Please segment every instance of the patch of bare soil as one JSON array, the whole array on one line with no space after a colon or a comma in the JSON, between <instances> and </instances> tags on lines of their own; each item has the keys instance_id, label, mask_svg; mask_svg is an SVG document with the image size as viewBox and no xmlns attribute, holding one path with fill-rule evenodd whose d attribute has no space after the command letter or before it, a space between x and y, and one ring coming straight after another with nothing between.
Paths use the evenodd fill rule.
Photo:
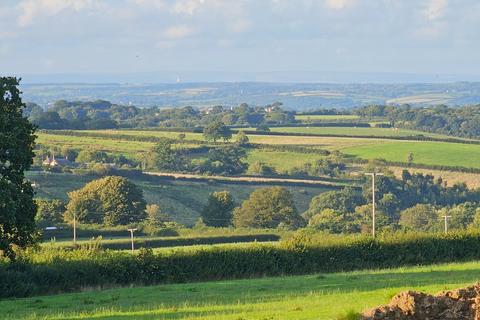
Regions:
<instances>
[{"instance_id":1,"label":"patch of bare soil","mask_svg":"<svg viewBox=\"0 0 480 320\"><path fill-rule=\"evenodd\" d=\"M403 292L393 297L391 301L388 305L378 307L364 312L361 316L361 320L480 320L480 283L476 285L461 289L441 292L436 295L431 295L419 292L411 291Z\"/></svg>"}]
</instances>

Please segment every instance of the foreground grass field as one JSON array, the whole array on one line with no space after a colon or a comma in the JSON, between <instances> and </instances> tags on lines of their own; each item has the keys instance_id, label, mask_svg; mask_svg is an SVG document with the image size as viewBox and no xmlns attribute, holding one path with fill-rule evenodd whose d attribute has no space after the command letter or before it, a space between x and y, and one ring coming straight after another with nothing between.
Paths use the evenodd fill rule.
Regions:
<instances>
[{"instance_id":1,"label":"foreground grass field","mask_svg":"<svg viewBox=\"0 0 480 320\"><path fill-rule=\"evenodd\" d=\"M0 301L1 319L121 319L125 320L142 319L324 319L339 319L348 312L356 312L385 303L396 293L409 289L422 290L430 293L464 286L480 280L480 262L475 262L370 271L275 278L167 285L147 287L114 289L101 291Z\"/></svg>"}]
</instances>

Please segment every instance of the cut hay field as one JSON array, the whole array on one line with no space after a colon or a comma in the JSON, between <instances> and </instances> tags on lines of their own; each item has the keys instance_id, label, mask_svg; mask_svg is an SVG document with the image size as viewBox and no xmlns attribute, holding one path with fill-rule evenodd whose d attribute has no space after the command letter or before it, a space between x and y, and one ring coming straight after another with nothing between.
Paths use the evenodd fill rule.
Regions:
<instances>
[{"instance_id":1,"label":"cut hay field","mask_svg":"<svg viewBox=\"0 0 480 320\"><path fill-rule=\"evenodd\" d=\"M385 102L388 104L432 104L430 105L438 104L436 105L443 104L448 104L455 97L451 95L443 93L426 93L424 94L407 96L390 99Z\"/></svg>"},{"instance_id":2,"label":"cut hay field","mask_svg":"<svg viewBox=\"0 0 480 320\"><path fill-rule=\"evenodd\" d=\"M474 189L480 188L480 174L476 173L470 173L454 171L447 171L427 169L415 168L408 168L408 172L414 173L429 174L437 178L441 177L443 181L447 181L447 185L452 186L457 183L465 183L469 188ZM402 171L406 169L404 167L390 166L389 169L394 173L397 178L402 178Z\"/></svg>"},{"instance_id":3,"label":"cut hay field","mask_svg":"<svg viewBox=\"0 0 480 320\"><path fill-rule=\"evenodd\" d=\"M162 211L169 215L176 221L188 225L193 225L199 218L200 212L206 203L210 192L226 190L232 192L236 202L239 203L247 198L251 192L260 187L264 187L264 184L226 183L214 181L191 181L169 180L163 178L152 176L142 178L129 178L136 184L142 188L147 203L156 204L160 205ZM81 188L87 183L98 177L90 176L85 176L61 173L27 172L26 177L30 180L35 182L37 186L35 190L39 198L54 198L68 200L67 193L74 190ZM297 187L289 186L285 187L293 193L298 210L302 212L308 208L311 198L323 192L331 189L325 186L313 186Z\"/></svg>"},{"instance_id":4,"label":"cut hay field","mask_svg":"<svg viewBox=\"0 0 480 320\"><path fill-rule=\"evenodd\" d=\"M315 275L197 283L114 289L101 291L67 294L0 301L1 319L122 319L126 320L159 319L201 319L205 320L274 319L320 319L324 320L347 319L344 315L350 314L385 303L398 292L412 289L433 293L443 290L458 288L477 282L480 278L480 262L470 262L405 268Z\"/></svg>"}]
</instances>

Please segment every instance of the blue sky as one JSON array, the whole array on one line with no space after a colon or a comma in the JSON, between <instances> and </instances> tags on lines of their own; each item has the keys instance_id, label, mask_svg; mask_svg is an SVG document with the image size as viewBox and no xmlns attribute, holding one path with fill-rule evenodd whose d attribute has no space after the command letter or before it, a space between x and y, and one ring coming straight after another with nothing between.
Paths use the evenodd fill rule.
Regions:
<instances>
[{"instance_id":1,"label":"blue sky","mask_svg":"<svg viewBox=\"0 0 480 320\"><path fill-rule=\"evenodd\" d=\"M49 73L120 73L162 71L204 71L253 72L290 71L376 72L480 75L480 1L476 0L103 0L0 0L0 74Z\"/></svg>"}]
</instances>

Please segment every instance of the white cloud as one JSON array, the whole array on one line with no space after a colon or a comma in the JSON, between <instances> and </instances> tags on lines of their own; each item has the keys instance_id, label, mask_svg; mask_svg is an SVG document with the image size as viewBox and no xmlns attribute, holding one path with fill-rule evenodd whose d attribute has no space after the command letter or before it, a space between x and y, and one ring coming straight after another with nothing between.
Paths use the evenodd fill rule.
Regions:
<instances>
[{"instance_id":1,"label":"white cloud","mask_svg":"<svg viewBox=\"0 0 480 320\"><path fill-rule=\"evenodd\" d=\"M444 19L448 5L448 0L429 0L425 7L421 12L423 22L421 27L416 32L418 36L431 39L439 38L447 32L449 25Z\"/></svg>"},{"instance_id":2,"label":"white cloud","mask_svg":"<svg viewBox=\"0 0 480 320\"><path fill-rule=\"evenodd\" d=\"M207 3L207 1L205 0L177 0L174 4L172 8L172 12L176 13L193 15L197 10Z\"/></svg>"},{"instance_id":3,"label":"white cloud","mask_svg":"<svg viewBox=\"0 0 480 320\"><path fill-rule=\"evenodd\" d=\"M326 0L325 2L326 6L332 9L339 10L344 9L350 7L355 4L355 0Z\"/></svg>"},{"instance_id":4,"label":"white cloud","mask_svg":"<svg viewBox=\"0 0 480 320\"><path fill-rule=\"evenodd\" d=\"M164 9L166 6L166 4L164 0L130 0L128 1L136 5L141 6L151 7L161 10L159 9Z\"/></svg>"},{"instance_id":5,"label":"white cloud","mask_svg":"<svg viewBox=\"0 0 480 320\"><path fill-rule=\"evenodd\" d=\"M176 25L178 26L173 26L168 28L163 32L163 36L169 39L179 39L187 37L193 34L194 30L191 28L185 25Z\"/></svg>"},{"instance_id":6,"label":"white cloud","mask_svg":"<svg viewBox=\"0 0 480 320\"><path fill-rule=\"evenodd\" d=\"M77 12L96 4L93 0L22 0L18 5L21 12L19 16L17 21L20 26L24 27L32 24L36 18L54 16L67 9L71 9Z\"/></svg>"},{"instance_id":7,"label":"white cloud","mask_svg":"<svg viewBox=\"0 0 480 320\"><path fill-rule=\"evenodd\" d=\"M431 21L436 20L442 18L445 14L446 10L448 6L448 0L430 0L427 5L427 6L423 12L425 18Z\"/></svg>"}]
</instances>

